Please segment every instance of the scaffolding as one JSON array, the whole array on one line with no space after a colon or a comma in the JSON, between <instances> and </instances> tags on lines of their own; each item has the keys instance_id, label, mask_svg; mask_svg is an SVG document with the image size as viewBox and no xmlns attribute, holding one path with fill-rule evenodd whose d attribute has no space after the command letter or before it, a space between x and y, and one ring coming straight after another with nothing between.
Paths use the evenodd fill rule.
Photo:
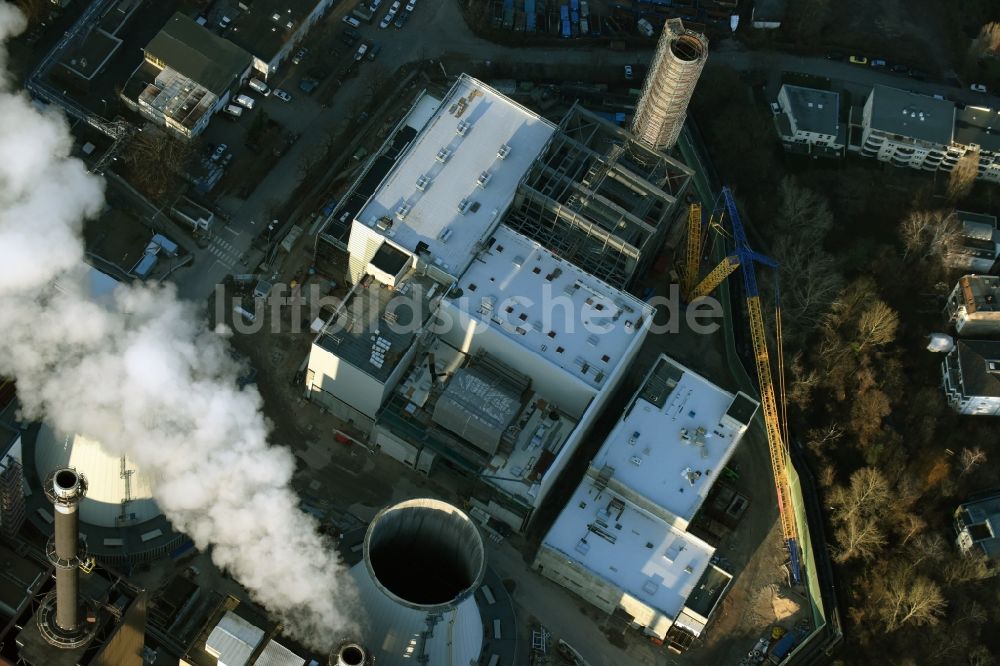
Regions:
<instances>
[{"instance_id":1,"label":"scaffolding","mask_svg":"<svg viewBox=\"0 0 1000 666\"><path fill-rule=\"evenodd\" d=\"M670 19L666 23L645 81L633 120L632 131L638 142L648 147L660 150L672 148L676 143L684 123L688 105L707 58L708 50L707 38L703 34L684 28L682 19Z\"/></svg>"},{"instance_id":2,"label":"scaffolding","mask_svg":"<svg viewBox=\"0 0 1000 666\"><path fill-rule=\"evenodd\" d=\"M8 456L0 462L0 534L7 539L13 539L17 534L25 521L25 502L22 478L22 468L20 462L12 456Z\"/></svg>"},{"instance_id":3,"label":"scaffolding","mask_svg":"<svg viewBox=\"0 0 1000 666\"><path fill-rule=\"evenodd\" d=\"M558 131L523 179L504 222L508 226L536 241L557 255L618 288L627 288L656 255L677 215L678 202L689 185L692 170L666 154L635 144L628 132L575 105L565 116Z\"/></svg>"}]
</instances>

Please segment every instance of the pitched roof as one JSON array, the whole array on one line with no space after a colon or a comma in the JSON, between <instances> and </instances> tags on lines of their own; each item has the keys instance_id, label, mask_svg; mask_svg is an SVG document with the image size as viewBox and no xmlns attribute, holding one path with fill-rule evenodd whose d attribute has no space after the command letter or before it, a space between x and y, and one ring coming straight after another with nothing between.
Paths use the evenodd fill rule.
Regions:
<instances>
[{"instance_id":1,"label":"pitched roof","mask_svg":"<svg viewBox=\"0 0 1000 666\"><path fill-rule=\"evenodd\" d=\"M995 396L1000 397L1000 341L986 340L958 340L957 347L965 395L984 396Z\"/></svg>"},{"instance_id":2,"label":"pitched roof","mask_svg":"<svg viewBox=\"0 0 1000 666\"><path fill-rule=\"evenodd\" d=\"M251 57L245 50L208 30L184 14L177 12L167 22L161 30L148 44L144 51L151 57L219 95L250 65Z\"/></svg>"},{"instance_id":3,"label":"pitched roof","mask_svg":"<svg viewBox=\"0 0 1000 666\"><path fill-rule=\"evenodd\" d=\"M782 86L791 108L786 110L794 121L797 128L802 131L826 134L836 136L838 132L839 102L839 95L835 92L786 84Z\"/></svg>"}]
</instances>

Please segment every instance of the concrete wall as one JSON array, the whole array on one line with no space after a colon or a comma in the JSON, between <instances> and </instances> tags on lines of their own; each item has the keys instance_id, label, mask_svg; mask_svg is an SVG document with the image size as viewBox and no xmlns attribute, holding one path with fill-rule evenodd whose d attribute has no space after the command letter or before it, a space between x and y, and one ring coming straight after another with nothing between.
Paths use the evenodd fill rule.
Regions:
<instances>
[{"instance_id":1,"label":"concrete wall","mask_svg":"<svg viewBox=\"0 0 1000 666\"><path fill-rule=\"evenodd\" d=\"M560 551L551 548L543 544L539 550L532 567L544 576L578 595L590 604L611 615L623 594L621 589L594 574L581 564Z\"/></svg>"},{"instance_id":2,"label":"concrete wall","mask_svg":"<svg viewBox=\"0 0 1000 666\"><path fill-rule=\"evenodd\" d=\"M532 388L572 418L579 421L596 394L597 390L507 336L492 325L483 323L456 307L447 297L441 300L441 312L438 319L445 323L440 327L442 339L457 349L471 355L483 349L494 357L532 378ZM613 381L610 376L605 383Z\"/></svg>"},{"instance_id":3,"label":"concrete wall","mask_svg":"<svg viewBox=\"0 0 1000 666\"><path fill-rule=\"evenodd\" d=\"M346 403L372 419L381 405L386 391L386 386L371 376L316 344L313 344L310 353L308 368L313 374L308 387L311 393L321 390Z\"/></svg>"}]
</instances>

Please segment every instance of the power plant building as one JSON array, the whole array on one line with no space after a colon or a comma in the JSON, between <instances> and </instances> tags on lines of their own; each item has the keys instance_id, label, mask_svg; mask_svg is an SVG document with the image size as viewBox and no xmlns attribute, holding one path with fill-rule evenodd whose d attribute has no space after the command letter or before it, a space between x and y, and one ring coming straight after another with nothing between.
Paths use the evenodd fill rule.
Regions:
<instances>
[{"instance_id":1,"label":"power plant building","mask_svg":"<svg viewBox=\"0 0 1000 666\"><path fill-rule=\"evenodd\" d=\"M350 295L323 323L310 352L305 382L309 398L356 425L375 448L427 473L439 456L483 481L472 504L518 529L523 529L624 375L652 324L654 309L620 289L641 263L638 250L632 263L609 260L621 268L602 273L615 278L617 287L586 268L580 256L598 257L600 247L611 247L611 230L626 229L648 259L666 231L679 193L687 186L691 171L662 154L649 161L642 172L626 154L627 134L579 109L561 130L473 78L463 74L443 100L425 104L418 100L377 159L393 162L353 219L348 240ZM534 196L554 194L537 179L553 169L551 146L574 146L573 171L598 170L583 208L603 220L579 236L578 253L563 254L536 237L539 229L510 211ZM563 205L554 198L543 204L556 211ZM573 225L583 225L581 213L572 212Z\"/></svg>"},{"instance_id":2,"label":"power plant building","mask_svg":"<svg viewBox=\"0 0 1000 666\"><path fill-rule=\"evenodd\" d=\"M545 575L609 614L624 616L632 626L657 639L684 646L700 634L733 577L710 562L715 548L686 531L755 414L759 404L744 393L731 394L662 354L586 471L584 479L544 539L533 566Z\"/></svg>"}]
</instances>

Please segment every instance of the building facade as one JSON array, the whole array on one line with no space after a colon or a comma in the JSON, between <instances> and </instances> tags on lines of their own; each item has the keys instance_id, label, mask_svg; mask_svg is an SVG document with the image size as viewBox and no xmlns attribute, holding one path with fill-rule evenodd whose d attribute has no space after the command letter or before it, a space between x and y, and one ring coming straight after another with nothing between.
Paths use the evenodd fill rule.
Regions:
<instances>
[{"instance_id":1,"label":"building facade","mask_svg":"<svg viewBox=\"0 0 1000 666\"><path fill-rule=\"evenodd\" d=\"M120 96L124 103L151 121L167 129L174 135L184 139L196 137L205 129L215 113L225 107L250 72L251 55L178 11L144 49L144 59L126 84Z\"/></svg>"},{"instance_id":2,"label":"building facade","mask_svg":"<svg viewBox=\"0 0 1000 666\"><path fill-rule=\"evenodd\" d=\"M954 516L954 527L956 534L956 544L965 553L979 553L991 559L1000 559L1000 495L992 495L962 504L956 510Z\"/></svg>"},{"instance_id":3,"label":"building facade","mask_svg":"<svg viewBox=\"0 0 1000 666\"><path fill-rule=\"evenodd\" d=\"M743 393L730 394L665 355L660 356L590 465L584 479L544 539L532 567L606 612L627 620L631 626L681 649L700 635L732 577L711 563L715 548L686 531L758 409L758 403Z\"/></svg>"},{"instance_id":4,"label":"building facade","mask_svg":"<svg viewBox=\"0 0 1000 666\"><path fill-rule=\"evenodd\" d=\"M955 411L966 415L989 416L1000 416L1000 341L960 339L956 343L955 348L947 354L942 365L942 386L948 403Z\"/></svg>"},{"instance_id":5,"label":"building facade","mask_svg":"<svg viewBox=\"0 0 1000 666\"><path fill-rule=\"evenodd\" d=\"M1000 336L1000 277L985 275L965 275L959 280L949 296L944 311L944 316L959 335L991 338Z\"/></svg>"},{"instance_id":6,"label":"building facade","mask_svg":"<svg viewBox=\"0 0 1000 666\"><path fill-rule=\"evenodd\" d=\"M1000 255L1000 232L997 228L997 218L992 215L956 210L955 214L960 227L959 236L949 249L944 259L947 266L975 273L984 274L994 272L997 260Z\"/></svg>"},{"instance_id":7,"label":"building facade","mask_svg":"<svg viewBox=\"0 0 1000 666\"><path fill-rule=\"evenodd\" d=\"M787 151L826 157L842 157L847 141L847 129L839 120L839 93L786 84L779 90L777 101L780 110L775 116L775 122L784 147Z\"/></svg>"}]
</instances>

